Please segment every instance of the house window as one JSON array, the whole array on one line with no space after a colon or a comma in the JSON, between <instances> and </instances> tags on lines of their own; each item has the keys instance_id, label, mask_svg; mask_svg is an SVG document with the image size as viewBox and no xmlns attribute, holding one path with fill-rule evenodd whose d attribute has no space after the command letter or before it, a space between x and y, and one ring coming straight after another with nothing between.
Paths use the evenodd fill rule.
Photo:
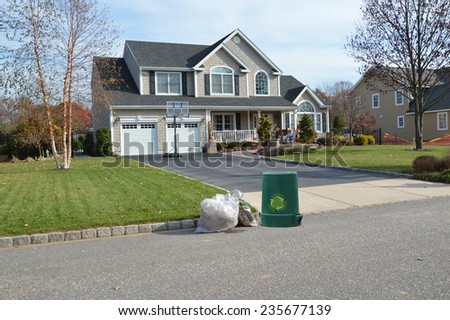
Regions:
<instances>
[{"instance_id":1,"label":"house window","mask_svg":"<svg viewBox=\"0 0 450 320\"><path fill-rule=\"evenodd\" d=\"M235 128L235 118L234 114L214 114L213 117L213 130L219 131L230 130L234 130Z\"/></svg>"},{"instance_id":2,"label":"house window","mask_svg":"<svg viewBox=\"0 0 450 320\"><path fill-rule=\"evenodd\" d=\"M259 71L255 76L255 91L256 95L268 95L269 93L268 78L267 73L263 71Z\"/></svg>"},{"instance_id":3,"label":"house window","mask_svg":"<svg viewBox=\"0 0 450 320\"><path fill-rule=\"evenodd\" d=\"M398 116L397 119L397 127L400 128L404 128L405 126L404 119L405 121L404 116Z\"/></svg>"},{"instance_id":4,"label":"house window","mask_svg":"<svg viewBox=\"0 0 450 320\"><path fill-rule=\"evenodd\" d=\"M284 115L284 128L282 129L295 129L295 119L294 114L290 112L286 112Z\"/></svg>"},{"instance_id":5,"label":"house window","mask_svg":"<svg viewBox=\"0 0 450 320\"><path fill-rule=\"evenodd\" d=\"M157 72L156 74L155 72L156 80L156 92L157 94L180 95L182 94L181 89L181 73L167 73Z\"/></svg>"},{"instance_id":6,"label":"house window","mask_svg":"<svg viewBox=\"0 0 450 320\"><path fill-rule=\"evenodd\" d=\"M357 96L355 99L355 103L356 107L360 107L361 105L361 96Z\"/></svg>"},{"instance_id":7,"label":"house window","mask_svg":"<svg viewBox=\"0 0 450 320\"><path fill-rule=\"evenodd\" d=\"M403 90L400 90L395 92L395 104L396 106L400 106L404 104Z\"/></svg>"},{"instance_id":8,"label":"house window","mask_svg":"<svg viewBox=\"0 0 450 320\"><path fill-rule=\"evenodd\" d=\"M298 119L300 120L303 115L306 114L312 118L314 125L315 132L316 131L322 133L322 114L320 113L316 113L315 111L315 107L310 102L306 101L303 101L299 106L299 114Z\"/></svg>"},{"instance_id":9,"label":"house window","mask_svg":"<svg viewBox=\"0 0 450 320\"><path fill-rule=\"evenodd\" d=\"M233 70L229 68L225 67L216 67L211 70L211 94L223 94L227 95L229 94L234 95L234 83Z\"/></svg>"},{"instance_id":10,"label":"house window","mask_svg":"<svg viewBox=\"0 0 450 320\"><path fill-rule=\"evenodd\" d=\"M380 108L380 97L379 93L377 93L372 95L372 108Z\"/></svg>"},{"instance_id":11,"label":"house window","mask_svg":"<svg viewBox=\"0 0 450 320\"><path fill-rule=\"evenodd\" d=\"M444 113L437 113L437 130L448 130L448 121L447 112L442 112Z\"/></svg>"}]
</instances>

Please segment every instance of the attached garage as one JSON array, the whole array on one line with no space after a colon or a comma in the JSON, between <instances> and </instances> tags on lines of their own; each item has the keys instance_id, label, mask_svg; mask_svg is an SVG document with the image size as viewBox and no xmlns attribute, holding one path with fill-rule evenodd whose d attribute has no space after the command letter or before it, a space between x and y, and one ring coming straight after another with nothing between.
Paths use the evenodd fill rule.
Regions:
<instances>
[{"instance_id":1,"label":"attached garage","mask_svg":"<svg viewBox=\"0 0 450 320\"><path fill-rule=\"evenodd\" d=\"M201 152L200 133L200 121L190 122L176 122L177 145L178 153L188 153ZM166 135L168 146L168 152L172 154L175 150L174 140L174 129L175 123L166 123Z\"/></svg>"},{"instance_id":2,"label":"attached garage","mask_svg":"<svg viewBox=\"0 0 450 320\"><path fill-rule=\"evenodd\" d=\"M121 124L121 155L128 156L139 155L154 154L158 152L157 147L158 146L157 139L157 123L127 123L125 124Z\"/></svg>"}]
</instances>

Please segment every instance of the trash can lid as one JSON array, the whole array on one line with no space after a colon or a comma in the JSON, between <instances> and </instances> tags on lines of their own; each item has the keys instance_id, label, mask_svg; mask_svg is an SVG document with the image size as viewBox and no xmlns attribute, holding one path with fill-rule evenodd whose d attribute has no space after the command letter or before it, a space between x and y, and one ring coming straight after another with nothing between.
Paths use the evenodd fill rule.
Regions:
<instances>
[{"instance_id":1,"label":"trash can lid","mask_svg":"<svg viewBox=\"0 0 450 320\"><path fill-rule=\"evenodd\" d=\"M297 175L297 172L289 171L281 171L276 172L263 172L263 175L290 175L294 174Z\"/></svg>"}]
</instances>

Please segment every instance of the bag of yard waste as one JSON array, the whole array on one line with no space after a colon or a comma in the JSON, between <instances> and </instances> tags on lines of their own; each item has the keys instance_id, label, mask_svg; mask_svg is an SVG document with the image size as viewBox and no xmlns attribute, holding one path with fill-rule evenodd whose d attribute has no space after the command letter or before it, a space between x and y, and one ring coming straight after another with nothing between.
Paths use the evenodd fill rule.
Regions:
<instances>
[{"instance_id":1,"label":"bag of yard waste","mask_svg":"<svg viewBox=\"0 0 450 320\"><path fill-rule=\"evenodd\" d=\"M241 199L239 199L239 207L238 222L238 226L249 227L254 227L258 226L257 217L257 216L253 214L250 204L248 204L245 200Z\"/></svg>"},{"instance_id":2,"label":"bag of yard waste","mask_svg":"<svg viewBox=\"0 0 450 320\"><path fill-rule=\"evenodd\" d=\"M226 195L220 194L215 195L213 198L206 199L201 202L201 213L195 233L202 233L221 232L229 230L235 227L238 223L239 205L238 199L243 195L239 191L235 190Z\"/></svg>"}]
</instances>

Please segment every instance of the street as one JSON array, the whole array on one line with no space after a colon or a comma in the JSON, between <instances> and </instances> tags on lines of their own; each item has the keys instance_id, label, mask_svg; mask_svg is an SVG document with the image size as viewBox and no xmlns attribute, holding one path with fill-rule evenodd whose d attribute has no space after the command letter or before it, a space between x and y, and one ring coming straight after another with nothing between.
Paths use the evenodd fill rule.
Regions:
<instances>
[{"instance_id":1,"label":"street","mask_svg":"<svg viewBox=\"0 0 450 320\"><path fill-rule=\"evenodd\" d=\"M237 228L228 233L210 234L194 234L192 229L187 229L140 235L0 249L0 299L299 299L450 299L450 212L450 196L425 200L359 208L304 216L302 227L284 228Z\"/></svg>"}]
</instances>

